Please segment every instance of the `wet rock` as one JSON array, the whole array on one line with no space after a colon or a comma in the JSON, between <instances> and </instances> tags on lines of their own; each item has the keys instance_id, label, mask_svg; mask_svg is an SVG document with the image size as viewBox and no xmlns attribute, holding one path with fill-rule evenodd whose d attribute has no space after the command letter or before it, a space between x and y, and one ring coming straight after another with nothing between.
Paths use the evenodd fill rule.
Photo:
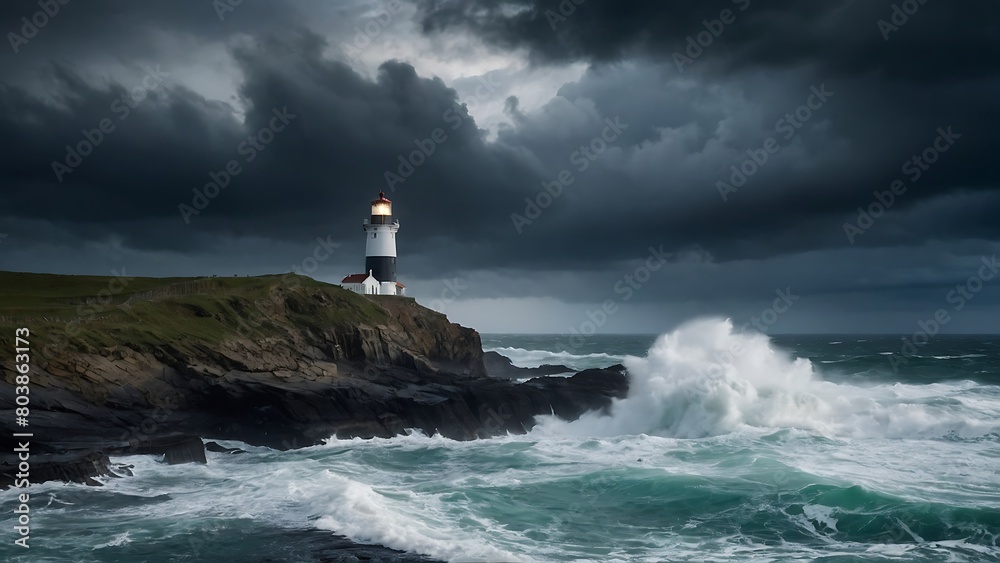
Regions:
<instances>
[{"instance_id":1,"label":"wet rock","mask_svg":"<svg viewBox=\"0 0 1000 563\"><path fill-rule=\"evenodd\" d=\"M172 465L188 463L207 463L205 452L205 447L201 439L197 436L184 434L166 434L146 437L144 440L131 444L127 447L118 449L117 453L132 455L164 455L163 462Z\"/></svg>"},{"instance_id":2,"label":"wet rock","mask_svg":"<svg viewBox=\"0 0 1000 563\"><path fill-rule=\"evenodd\" d=\"M516 379L523 379L533 377L569 373L576 371L564 365L545 364L537 367L529 368L515 366L510 359L494 351L484 352L483 359L486 372L489 376L497 378Z\"/></svg>"},{"instance_id":3,"label":"wet rock","mask_svg":"<svg viewBox=\"0 0 1000 563\"><path fill-rule=\"evenodd\" d=\"M103 485L93 478L111 475L110 461L106 453L96 451L75 451L62 454L49 454L33 455L29 457L30 468L28 472L30 483L38 483L50 481L60 481L80 483L95 486ZM18 476L18 457L4 454L0 459L0 490L13 486L21 486L23 478Z\"/></svg>"},{"instance_id":4,"label":"wet rock","mask_svg":"<svg viewBox=\"0 0 1000 563\"><path fill-rule=\"evenodd\" d=\"M219 453L236 454L247 453L243 450L238 448L227 448L213 441L205 444L205 449L210 452Z\"/></svg>"}]
</instances>

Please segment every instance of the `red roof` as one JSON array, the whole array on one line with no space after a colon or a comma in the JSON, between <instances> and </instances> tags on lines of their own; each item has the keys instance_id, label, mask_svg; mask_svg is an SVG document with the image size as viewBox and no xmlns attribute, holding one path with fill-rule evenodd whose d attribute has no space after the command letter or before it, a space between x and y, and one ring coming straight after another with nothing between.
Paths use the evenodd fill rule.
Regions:
<instances>
[{"instance_id":1,"label":"red roof","mask_svg":"<svg viewBox=\"0 0 1000 563\"><path fill-rule=\"evenodd\" d=\"M404 284L397 282L396 284L397 286L405 289L406 286Z\"/></svg>"},{"instance_id":2,"label":"red roof","mask_svg":"<svg viewBox=\"0 0 1000 563\"><path fill-rule=\"evenodd\" d=\"M369 274L353 274L346 277L342 280L342 283L363 283L369 276Z\"/></svg>"},{"instance_id":3,"label":"red roof","mask_svg":"<svg viewBox=\"0 0 1000 563\"><path fill-rule=\"evenodd\" d=\"M384 192L380 192L379 195L379 199L372 201L372 204L384 203L388 203L391 204L391 200L387 199L385 196Z\"/></svg>"}]
</instances>

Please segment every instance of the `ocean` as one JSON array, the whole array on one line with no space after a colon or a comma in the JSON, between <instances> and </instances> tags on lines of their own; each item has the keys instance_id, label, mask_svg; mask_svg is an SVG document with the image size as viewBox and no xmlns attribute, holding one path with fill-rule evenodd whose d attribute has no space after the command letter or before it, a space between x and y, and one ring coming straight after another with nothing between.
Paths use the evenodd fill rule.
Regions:
<instances>
[{"instance_id":1,"label":"ocean","mask_svg":"<svg viewBox=\"0 0 1000 563\"><path fill-rule=\"evenodd\" d=\"M13 491L0 492L6 536L0 558L18 561L312 561L317 535L332 530L349 538L452 561L1000 561L1000 336L940 336L902 356L899 336L775 336L734 333L728 321L703 318L666 335L595 335L583 341L547 335L484 335L484 348L505 354L525 368L553 362L579 369L625 363L631 375L630 396L615 403L609 417L591 413L572 423L544 416L531 434L465 442L417 434L389 439L330 440L324 445L286 452L224 441L249 453L239 455L208 453L209 465L166 466L145 455L114 459L134 466L135 477L105 480L105 487L50 483L33 486L32 546L28 555L13 546Z\"/></svg>"}]
</instances>

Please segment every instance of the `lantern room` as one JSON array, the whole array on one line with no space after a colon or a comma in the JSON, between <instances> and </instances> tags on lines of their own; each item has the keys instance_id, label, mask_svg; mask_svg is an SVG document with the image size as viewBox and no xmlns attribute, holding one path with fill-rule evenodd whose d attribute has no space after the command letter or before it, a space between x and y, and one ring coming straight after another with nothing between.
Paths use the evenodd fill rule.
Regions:
<instances>
[{"instance_id":1,"label":"lantern room","mask_svg":"<svg viewBox=\"0 0 1000 563\"><path fill-rule=\"evenodd\" d=\"M392 215L392 202L386 198L384 192L379 192L379 198L371 202L371 224L390 224Z\"/></svg>"}]
</instances>

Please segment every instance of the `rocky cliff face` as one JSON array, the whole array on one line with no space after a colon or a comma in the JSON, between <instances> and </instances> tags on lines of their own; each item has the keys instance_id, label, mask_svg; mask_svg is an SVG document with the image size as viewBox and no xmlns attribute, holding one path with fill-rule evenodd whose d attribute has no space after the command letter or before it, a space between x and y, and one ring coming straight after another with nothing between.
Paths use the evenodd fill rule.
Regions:
<instances>
[{"instance_id":1,"label":"rocky cliff face","mask_svg":"<svg viewBox=\"0 0 1000 563\"><path fill-rule=\"evenodd\" d=\"M203 387L243 378L279 386L312 381L335 387L375 371L409 371L426 376L445 372L456 381L485 376L480 339L476 331L450 323L444 315L429 310L406 298L357 296L332 286L289 286L278 284L268 288L267 299L229 299L229 306L239 314L228 319L189 298L155 304L181 317L172 320L191 329L189 334L155 335L156 327L144 328L146 314L130 320L128 331L153 331L153 338L135 339L133 333L107 346L84 336L50 354L35 357L31 384L39 389L68 390L95 405L154 408L167 396L175 397L179 409L199 404L200 397L177 387L181 378L196 381ZM213 342L198 337L197 325L208 322L223 325L222 337ZM8 383L13 383L13 363L0 361Z\"/></svg>"},{"instance_id":2,"label":"rocky cliff face","mask_svg":"<svg viewBox=\"0 0 1000 563\"><path fill-rule=\"evenodd\" d=\"M188 437L232 439L284 449L309 446L329 437L388 437L412 428L457 439L470 439L531 429L536 415L554 413L569 418L609 405L612 398L626 394L626 379L621 369L583 372L571 378L540 378L520 383L486 377L479 335L406 298L361 296L305 278L272 276L201 283L199 291L162 289L120 298L122 305L78 324L64 345L40 347L31 371L31 427L41 439L33 443L33 455L52 455L51 464L65 467L76 452L75 466L62 474L79 477L91 467L98 473L109 470L104 455L125 452L166 454L166 461L204 460ZM1 361L0 412L4 425L13 422L13 363ZM31 328L35 341L50 342L52 334L67 332L68 320L28 319L15 323ZM0 326L0 347L13 349L13 327ZM11 431L0 437L0 448L8 449Z\"/></svg>"}]
</instances>

